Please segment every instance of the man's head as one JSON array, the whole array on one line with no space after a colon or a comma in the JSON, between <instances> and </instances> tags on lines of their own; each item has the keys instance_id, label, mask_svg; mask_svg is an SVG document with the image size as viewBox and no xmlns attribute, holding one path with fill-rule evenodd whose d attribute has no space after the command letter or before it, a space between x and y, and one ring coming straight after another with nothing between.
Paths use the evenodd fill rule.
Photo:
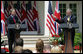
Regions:
<instances>
[{"instance_id":1,"label":"man's head","mask_svg":"<svg viewBox=\"0 0 83 54\"><path fill-rule=\"evenodd\" d=\"M24 48L20 46L16 46L14 49L14 53L22 53L23 49Z\"/></svg>"},{"instance_id":2,"label":"man's head","mask_svg":"<svg viewBox=\"0 0 83 54\"><path fill-rule=\"evenodd\" d=\"M46 53L50 53L51 51L51 46L47 44L47 45L44 46L43 52Z\"/></svg>"},{"instance_id":3,"label":"man's head","mask_svg":"<svg viewBox=\"0 0 83 54\"><path fill-rule=\"evenodd\" d=\"M51 53L62 53L62 49L58 46L54 46L53 48L52 46Z\"/></svg>"},{"instance_id":4,"label":"man's head","mask_svg":"<svg viewBox=\"0 0 83 54\"><path fill-rule=\"evenodd\" d=\"M43 53L41 52L43 52L44 44L43 40L39 39L38 39L36 43L36 48L37 52Z\"/></svg>"},{"instance_id":5,"label":"man's head","mask_svg":"<svg viewBox=\"0 0 83 54\"><path fill-rule=\"evenodd\" d=\"M69 16L72 14L72 10L68 8L66 11L66 15Z\"/></svg>"},{"instance_id":6,"label":"man's head","mask_svg":"<svg viewBox=\"0 0 83 54\"><path fill-rule=\"evenodd\" d=\"M15 9L13 8L11 9L10 10L10 14L14 16L16 15Z\"/></svg>"},{"instance_id":7,"label":"man's head","mask_svg":"<svg viewBox=\"0 0 83 54\"><path fill-rule=\"evenodd\" d=\"M16 47L17 46L22 46L23 48L23 39L21 38L19 38L15 40Z\"/></svg>"}]
</instances>

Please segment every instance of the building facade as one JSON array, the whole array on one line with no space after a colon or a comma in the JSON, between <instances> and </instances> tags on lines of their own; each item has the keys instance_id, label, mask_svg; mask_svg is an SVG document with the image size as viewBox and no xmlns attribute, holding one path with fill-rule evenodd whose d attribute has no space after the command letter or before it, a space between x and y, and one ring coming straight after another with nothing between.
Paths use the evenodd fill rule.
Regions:
<instances>
[{"instance_id":1,"label":"building facade","mask_svg":"<svg viewBox=\"0 0 83 54\"><path fill-rule=\"evenodd\" d=\"M44 41L44 43L50 42L48 40L50 39L47 37L50 37L50 32L47 26L46 25L47 14L48 4L49 1L36 1L36 5L38 12L39 21L40 29L40 34L37 33L37 31L25 31L23 32L22 30L21 35L22 39L23 38L24 42L24 46L25 48L28 47L32 46L30 47L35 47L36 41L37 40L39 39L37 38L42 38ZM63 18L66 14L66 10L67 8L71 8L73 12L74 15L77 16L77 22L79 25L79 29L77 29L81 32L79 33L82 33L82 1L59 1L59 7L61 14L61 18ZM53 14L55 10L55 1L52 1L52 4ZM7 40L7 36L8 35L4 36L4 40L8 41ZM13 2L15 5L17 1L13 1ZM29 3L27 2L29 1L25 1L25 4ZM33 5L34 1L31 1L33 7ZM20 1L21 4L23 1ZM9 1L8 2L9 4ZM34 43L34 46L33 45ZM29 45L30 46L28 46L28 45Z\"/></svg>"},{"instance_id":2,"label":"building facade","mask_svg":"<svg viewBox=\"0 0 83 54\"><path fill-rule=\"evenodd\" d=\"M82 34L82 1L59 1L59 7L61 14L61 18L65 18L64 17L66 14L66 10L67 8L71 8L72 10L74 15L77 16L77 22L79 25L79 29ZM40 35L45 36L49 36L50 34L50 33L46 25L47 14L48 2L49 1L36 1L36 5L38 12L39 21L40 29ZM37 31L28 31L26 32L21 32L21 34L32 35L33 34L37 35ZM52 7L54 13L55 10L55 1L52 1ZM33 5L34 1L31 1L33 7ZM24 3L26 4L29 2L27 1ZM12 2L15 4L17 1ZM20 1L21 4L23 1Z\"/></svg>"}]
</instances>

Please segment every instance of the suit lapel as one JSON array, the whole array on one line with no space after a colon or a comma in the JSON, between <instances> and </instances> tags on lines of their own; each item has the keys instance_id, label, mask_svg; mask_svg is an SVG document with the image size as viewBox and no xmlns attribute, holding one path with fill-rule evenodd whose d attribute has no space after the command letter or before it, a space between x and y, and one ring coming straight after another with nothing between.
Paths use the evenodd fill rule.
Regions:
<instances>
[{"instance_id":1,"label":"suit lapel","mask_svg":"<svg viewBox=\"0 0 83 54\"><path fill-rule=\"evenodd\" d=\"M11 17L11 21L13 21L15 23L12 16ZM14 18L16 22L15 15L14 17Z\"/></svg>"},{"instance_id":2,"label":"suit lapel","mask_svg":"<svg viewBox=\"0 0 83 54\"><path fill-rule=\"evenodd\" d=\"M72 14L70 19L72 19L72 15L73 16Z\"/></svg>"},{"instance_id":3,"label":"suit lapel","mask_svg":"<svg viewBox=\"0 0 83 54\"><path fill-rule=\"evenodd\" d=\"M67 21L68 15L67 17L66 15L66 23Z\"/></svg>"}]
</instances>

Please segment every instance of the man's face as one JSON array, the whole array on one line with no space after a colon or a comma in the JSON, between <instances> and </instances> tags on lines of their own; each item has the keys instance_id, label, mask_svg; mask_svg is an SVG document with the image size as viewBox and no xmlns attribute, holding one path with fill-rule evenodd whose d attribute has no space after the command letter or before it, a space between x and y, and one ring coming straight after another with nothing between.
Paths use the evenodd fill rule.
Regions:
<instances>
[{"instance_id":1,"label":"man's face","mask_svg":"<svg viewBox=\"0 0 83 54\"><path fill-rule=\"evenodd\" d=\"M72 15L71 14L71 11L67 11L66 14L68 16Z\"/></svg>"},{"instance_id":2,"label":"man's face","mask_svg":"<svg viewBox=\"0 0 83 54\"><path fill-rule=\"evenodd\" d=\"M15 10L14 9L11 13L11 15L15 16L16 14Z\"/></svg>"}]
</instances>

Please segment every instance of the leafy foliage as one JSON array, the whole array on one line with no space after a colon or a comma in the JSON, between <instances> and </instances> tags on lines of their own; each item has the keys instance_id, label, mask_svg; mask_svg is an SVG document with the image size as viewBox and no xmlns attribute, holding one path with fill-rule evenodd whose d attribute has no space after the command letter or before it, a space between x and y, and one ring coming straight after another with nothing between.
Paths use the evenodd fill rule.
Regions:
<instances>
[{"instance_id":1,"label":"leafy foliage","mask_svg":"<svg viewBox=\"0 0 83 54\"><path fill-rule=\"evenodd\" d=\"M54 36L49 38L49 42L51 43L56 40L58 40L58 43L62 42L64 39L64 37L63 32L58 35L61 37L56 37ZM62 37L63 37L63 38L62 39Z\"/></svg>"},{"instance_id":2,"label":"leafy foliage","mask_svg":"<svg viewBox=\"0 0 83 54\"><path fill-rule=\"evenodd\" d=\"M54 37L50 37L49 39L50 43L55 40L58 40L59 44L61 42L63 45L64 43L64 32L63 32L58 35L61 37L58 38ZM74 44L74 46L79 45L80 47L80 44L78 43L82 42L82 33L75 33ZM60 40L59 41L59 39L60 39Z\"/></svg>"},{"instance_id":3,"label":"leafy foliage","mask_svg":"<svg viewBox=\"0 0 83 54\"><path fill-rule=\"evenodd\" d=\"M74 46L78 45L81 46L78 44L82 42L82 34L80 33L75 33L74 44Z\"/></svg>"}]
</instances>

